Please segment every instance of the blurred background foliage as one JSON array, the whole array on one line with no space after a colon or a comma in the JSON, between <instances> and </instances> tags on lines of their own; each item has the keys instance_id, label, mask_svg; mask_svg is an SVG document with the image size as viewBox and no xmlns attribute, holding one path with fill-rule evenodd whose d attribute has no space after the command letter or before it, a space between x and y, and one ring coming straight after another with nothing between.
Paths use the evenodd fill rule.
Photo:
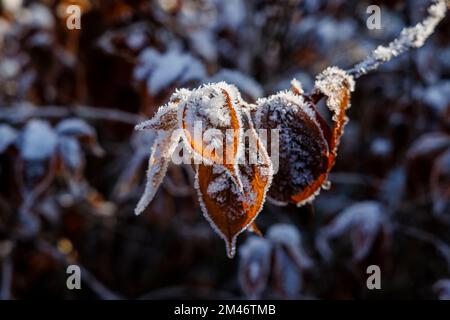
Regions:
<instances>
[{"instance_id":1,"label":"blurred background foliage","mask_svg":"<svg viewBox=\"0 0 450 320\"><path fill-rule=\"evenodd\" d=\"M311 89L315 75L332 64L346 69L365 57L372 49L395 38L403 27L416 23L425 15L428 1L260 0L93 0L1 0L0 11L0 298L39 298L87 299L92 298L172 299L185 298L374 299L387 298L450 298L450 19L445 18L426 45L395 60L357 82L349 115L350 119L339 150L336 166L330 176L331 190L323 191L311 205L278 207L267 203L257 220L265 239L247 233L238 240L238 257L227 259L222 242L202 216L193 187L193 175L189 167L171 167L159 193L144 214L136 218L132 211L143 189L145 168L154 134L133 132L134 124L153 115L159 105L164 104L175 88L197 86L206 82L223 80L237 85L248 102L289 87L290 78L298 78L306 90ZM66 290L66 267L69 263L82 266L83 290ZM366 289L366 268L375 263L382 269L382 291ZM381 7L382 30L368 30L366 8L373 3ZM67 7L72 4L81 6L81 30L66 29Z\"/></svg>"}]
</instances>

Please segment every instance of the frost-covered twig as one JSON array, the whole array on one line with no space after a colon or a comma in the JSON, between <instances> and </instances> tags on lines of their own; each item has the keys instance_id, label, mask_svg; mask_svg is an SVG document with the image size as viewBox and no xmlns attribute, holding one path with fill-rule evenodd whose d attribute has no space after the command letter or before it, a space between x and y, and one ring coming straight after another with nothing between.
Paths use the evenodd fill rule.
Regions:
<instances>
[{"instance_id":1,"label":"frost-covered twig","mask_svg":"<svg viewBox=\"0 0 450 320\"><path fill-rule=\"evenodd\" d=\"M447 0L433 0L432 4L428 9L428 15L425 19L414 26L403 29L399 37L391 42L386 46L379 46L364 60L349 70L346 71L356 79L365 74L373 70L375 70L382 64L389 61L393 58L398 56L411 48L417 48L422 47L427 39L434 31L438 23L445 17L447 9Z\"/></svg>"}]
</instances>

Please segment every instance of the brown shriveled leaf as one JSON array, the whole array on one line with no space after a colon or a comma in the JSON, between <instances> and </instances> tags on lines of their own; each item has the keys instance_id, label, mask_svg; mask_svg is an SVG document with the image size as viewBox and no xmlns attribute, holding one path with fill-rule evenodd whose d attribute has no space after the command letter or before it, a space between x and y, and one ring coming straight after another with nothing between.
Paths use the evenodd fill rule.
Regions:
<instances>
[{"instance_id":1,"label":"brown shriveled leaf","mask_svg":"<svg viewBox=\"0 0 450 320\"><path fill-rule=\"evenodd\" d=\"M181 102L178 116L180 126L183 130L183 138L186 144L195 155L201 159L203 163L210 165L219 164L226 168L230 173L232 178L237 185L242 189L237 162L242 149L241 145L242 127L240 108L243 102L238 91L234 86L222 82L210 85L206 85L192 92L188 98Z\"/></svg>"},{"instance_id":2,"label":"brown shriveled leaf","mask_svg":"<svg viewBox=\"0 0 450 320\"><path fill-rule=\"evenodd\" d=\"M251 225L262 208L265 200L265 196L271 182L272 174L272 169L269 157L255 131L252 127L246 132L250 132L249 137L259 147L260 155L256 164L248 163L239 165L242 183L242 190L240 190L231 178L229 173L223 166L217 165L197 165L196 186L199 195L199 199L205 218L210 222L212 226L226 242L227 255L231 258L235 253L235 244L237 236Z\"/></svg>"},{"instance_id":3,"label":"brown shriveled leaf","mask_svg":"<svg viewBox=\"0 0 450 320\"><path fill-rule=\"evenodd\" d=\"M178 123L177 116L178 111L177 106L178 108L178 102L170 102L165 105L160 107L154 116L149 120L143 122L135 126L135 130L174 130Z\"/></svg>"},{"instance_id":4,"label":"brown shriveled leaf","mask_svg":"<svg viewBox=\"0 0 450 320\"><path fill-rule=\"evenodd\" d=\"M271 147L270 152L272 160L278 160L278 170L274 178L274 182L269 192L270 199L279 204L293 203L301 205L312 200L322 187L328 187L327 178L328 174L334 164L340 139L347 121L345 110L349 107L350 95L354 85L352 78L337 68L329 68L319 75L316 82L316 90L327 97L327 105L333 113L334 127L330 129L315 107L311 99L304 97L299 83L294 79L292 92L282 92L268 98L258 100L255 121L257 127L261 129L279 129L279 153Z\"/></svg>"},{"instance_id":5,"label":"brown shriveled leaf","mask_svg":"<svg viewBox=\"0 0 450 320\"><path fill-rule=\"evenodd\" d=\"M326 135L320 124L318 117L312 106L301 96L288 92L284 92L258 101L258 107L255 117L255 123L258 129L278 129L279 143L279 150L275 150L271 142L270 154L273 162L279 164L275 168L275 175L268 196L277 203L284 204L289 202L302 203L310 199L325 181L328 167L328 146ZM268 131L268 142L273 140L273 131Z\"/></svg>"}]
</instances>

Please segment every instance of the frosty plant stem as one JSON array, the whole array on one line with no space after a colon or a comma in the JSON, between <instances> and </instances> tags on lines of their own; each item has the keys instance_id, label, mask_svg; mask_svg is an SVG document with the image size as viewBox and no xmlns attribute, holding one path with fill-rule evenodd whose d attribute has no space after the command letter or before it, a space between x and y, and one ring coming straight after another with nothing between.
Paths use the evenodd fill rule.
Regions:
<instances>
[{"instance_id":1,"label":"frosty plant stem","mask_svg":"<svg viewBox=\"0 0 450 320\"><path fill-rule=\"evenodd\" d=\"M427 39L434 31L439 22L445 17L447 9L447 5L448 0L434 0L428 9L428 15L425 19L414 26L403 29L399 37L392 41L386 46L379 46L368 56L362 61L346 72L356 79L369 72L375 70L382 64L389 61L393 58L398 56L412 48L418 48L422 47Z\"/></svg>"},{"instance_id":2,"label":"frosty plant stem","mask_svg":"<svg viewBox=\"0 0 450 320\"><path fill-rule=\"evenodd\" d=\"M223 82L207 84L193 90L179 89L171 97L169 103L161 107L153 118L136 126L136 130L153 130L158 132L150 157L145 190L135 210L136 215L143 212L154 196L166 173L169 162L173 161L172 157L180 140L191 159L199 159L191 164L196 172L195 185L204 217L226 243L227 254L230 258L234 256L237 236L247 229L259 233L255 220L267 199L277 205L295 204L299 206L312 201L322 189L329 188L328 175L334 165L340 140L347 122L346 111L350 106L350 98L356 79L411 48L421 47L445 15L447 9L446 0L435 0L428 10L429 16L413 27L404 29L399 37L386 46L379 46L363 61L348 71L335 67L328 67L316 77L314 89L310 95L304 94L300 83L293 79L291 90L279 92L269 97L260 99L254 104L246 103L235 86ZM329 125L317 110L315 104L322 98L326 98L326 104L332 115L333 124ZM258 151L257 161L239 161L255 155L254 150ZM269 148L265 141L274 140L274 132L276 143ZM253 139L248 143L243 139L246 135ZM223 141L225 141L225 163L223 159ZM263 138L261 131L271 136Z\"/></svg>"}]
</instances>

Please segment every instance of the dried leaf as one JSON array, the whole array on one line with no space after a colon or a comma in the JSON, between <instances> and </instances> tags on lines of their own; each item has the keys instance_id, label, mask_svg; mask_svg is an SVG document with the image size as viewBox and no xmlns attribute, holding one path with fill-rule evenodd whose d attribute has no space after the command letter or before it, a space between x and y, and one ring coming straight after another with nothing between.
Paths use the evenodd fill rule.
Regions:
<instances>
[{"instance_id":1,"label":"dried leaf","mask_svg":"<svg viewBox=\"0 0 450 320\"><path fill-rule=\"evenodd\" d=\"M326 134L321 126L319 116L311 105L301 96L288 92L282 92L268 98L257 100L258 108L255 115L255 124L258 129L272 130L270 129L279 129L279 153L275 150L270 149L271 158L278 158L279 166L268 194L270 198L281 204L290 202L301 204L312 199L320 187L325 182L328 168L329 158L328 145ZM273 138L268 137L268 142ZM272 134L269 130L268 135Z\"/></svg>"},{"instance_id":2,"label":"dried leaf","mask_svg":"<svg viewBox=\"0 0 450 320\"><path fill-rule=\"evenodd\" d=\"M104 153L104 151L98 143L97 139L97 135L95 129L83 120L76 118L69 118L71 119L66 119L60 122L55 128L57 133L62 136L68 136L75 137L87 145L95 156L102 156Z\"/></svg>"},{"instance_id":3,"label":"dried leaf","mask_svg":"<svg viewBox=\"0 0 450 320\"><path fill-rule=\"evenodd\" d=\"M242 188L242 183L239 178L238 159L242 150L241 142L242 130L240 107L242 100L239 93L235 87L224 83L219 83L211 85L206 85L196 90L194 90L187 100L181 102L179 113L180 126L183 130L183 138L186 144L194 154L201 158L203 163L210 165L215 164L222 164L230 173L232 178L239 187Z\"/></svg>"},{"instance_id":4,"label":"dried leaf","mask_svg":"<svg viewBox=\"0 0 450 320\"><path fill-rule=\"evenodd\" d=\"M175 135L170 131L159 131L156 139L153 145L148 167L147 176L147 180L144 193L138 203L135 209L135 214L137 215L144 211L155 195L160 184L161 184L166 173L170 158L179 140L179 136Z\"/></svg>"},{"instance_id":5,"label":"dried leaf","mask_svg":"<svg viewBox=\"0 0 450 320\"><path fill-rule=\"evenodd\" d=\"M135 130L171 130L175 129L178 123L177 116L178 111L177 106L178 108L178 103L171 102L160 107L157 112L152 118L153 119L148 120L136 125Z\"/></svg>"},{"instance_id":6,"label":"dried leaf","mask_svg":"<svg viewBox=\"0 0 450 320\"><path fill-rule=\"evenodd\" d=\"M248 129L252 134L254 140L260 149L262 156L257 164L244 164L239 166L243 185L242 192L233 181L225 168L219 165L198 165L196 177L196 185L199 195L199 199L205 217L226 243L227 254L230 258L234 256L235 252L235 244L237 236L251 225L263 206L266 193L271 183L272 173L271 163L267 153L259 139L255 130L252 128Z\"/></svg>"},{"instance_id":7,"label":"dried leaf","mask_svg":"<svg viewBox=\"0 0 450 320\"><path fill-rule=\"evenodd\" d=\"M365 258L369 254L372 249L376 239L381 232L388 232L387 220L383 208L378 202L372 201L366 201L352 205L343 211L327 226L323 228L317 237L316 244L319 251L326 261L330 261L332 257L332 252L329 243L332 239L344 237L349 234L353 250L353 261L358 262Z\"/></svg>"}]
</instances>

